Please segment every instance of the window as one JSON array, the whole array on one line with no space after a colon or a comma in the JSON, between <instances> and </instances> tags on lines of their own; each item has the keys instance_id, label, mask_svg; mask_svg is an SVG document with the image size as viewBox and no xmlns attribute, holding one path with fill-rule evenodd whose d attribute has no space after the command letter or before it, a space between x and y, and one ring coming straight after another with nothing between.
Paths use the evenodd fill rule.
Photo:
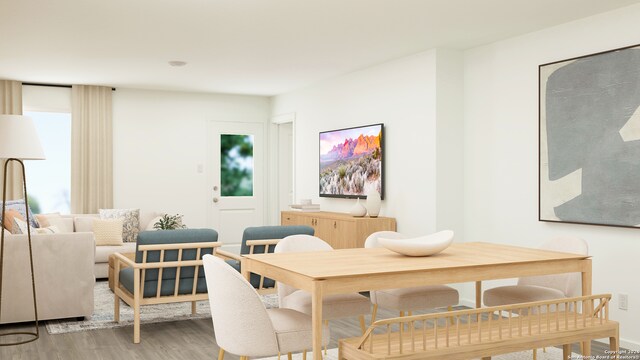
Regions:
<instances>
[{"instance_id":1,"label":"window","mask_svg":"<svg viewBox=\"0 0 640 360\"><path fill-rule=\"evenodd\" d=\"M221 134L221 196L253 196L253 146L254 142L253 135L243 135Z\"/></svg>"},{"instance_id":2,"label":"window","mask_svg":"<svg viewBox=\"0 0 640 360\"><path fill-rule=\"evenodd\" d=\"M45 112L25 112L24 114L32 118L45 154L46 160L30 160L24 162L27 174L27 185L30 207L34 213L50 213L55 212L70 213L71 155L71 113Z\"/></svg>"}]
</instances>

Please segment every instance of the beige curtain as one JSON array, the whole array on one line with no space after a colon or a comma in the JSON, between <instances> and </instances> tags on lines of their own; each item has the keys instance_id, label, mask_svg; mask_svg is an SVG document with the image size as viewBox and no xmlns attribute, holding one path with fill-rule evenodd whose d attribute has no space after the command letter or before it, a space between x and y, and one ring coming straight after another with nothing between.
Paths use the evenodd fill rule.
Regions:
<instances>
[{"instance_id":1,"label":"beige curtain","mask_svg":"<svg viewBox=\"0 0 640 360\"><path fill-rule=\"evenodd\" d=\"M101 208L111 208L113 203L112 148L112 91L110 87L72 85L72 142L71 150L72 154L71 169L71 212L76 213L95 213Z\"/></svg>"},{"instance_id":2,"label":"beige curtain","mask_svg":"<svg viewBox=\"0 0 640 360\"><path fill-rule=\"evenodd\" d=\"M0 80L0 114L22 115L22 83L18 81ZM21 170L19 164L14 162L9 165L7 180L7 200L19 199L23 198L23 192ZM2 166L0 169L0 200L1 202L4 165L4 160L2 160L0 165Z\"/></svg>"}]
</instances>

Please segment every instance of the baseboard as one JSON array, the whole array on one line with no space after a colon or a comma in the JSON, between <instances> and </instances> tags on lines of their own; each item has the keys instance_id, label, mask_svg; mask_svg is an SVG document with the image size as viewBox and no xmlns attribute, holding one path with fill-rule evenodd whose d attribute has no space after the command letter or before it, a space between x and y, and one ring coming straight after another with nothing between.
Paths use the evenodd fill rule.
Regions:
<instances>
[{"instance_id":1,"label":"baseboard","mask_svg":"<svg viewBox=\"0 0 640 360\"><path fill-rule=\"evenodd\" d=\"M635 341L625 339L621 337L620 340L620 347L623 348L636 351L640 351L640 343ZM475 308L475 298L474 300L466 299L460 299L459 305L465 306L471 308Z\"/></svg>"},{"instance_id":2,"label":"baseboard","mask_svg":"<svg viewBox=\"0 0 640 360\"><path fill-rule=\"evenodd\" d=\"M640 351L640 343L636 342L637 341L626 340L622 338L620 340L620 347L627 349L636 351Z\"/></svg>"}]
</instances>

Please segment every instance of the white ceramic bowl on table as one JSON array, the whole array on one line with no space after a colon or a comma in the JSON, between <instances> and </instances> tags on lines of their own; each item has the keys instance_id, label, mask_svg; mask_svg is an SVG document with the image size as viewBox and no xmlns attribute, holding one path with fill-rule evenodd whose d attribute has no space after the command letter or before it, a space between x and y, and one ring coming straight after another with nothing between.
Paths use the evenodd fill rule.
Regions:
<instances>
[{"instance_id":1,"label":"white ceramic bowl on table","mask_svg":"<svg viewBox=\"0 0 640 360\"><path fill-rule=\"evenodd\" d=\"M412 256L427 256L436 254L444 250L453 242L454 232L450 230L445 230L429 235L412 238L398 239L379 238L378 241L381 245L390 250L403 255Z\"/></svg>"}]
</instances>

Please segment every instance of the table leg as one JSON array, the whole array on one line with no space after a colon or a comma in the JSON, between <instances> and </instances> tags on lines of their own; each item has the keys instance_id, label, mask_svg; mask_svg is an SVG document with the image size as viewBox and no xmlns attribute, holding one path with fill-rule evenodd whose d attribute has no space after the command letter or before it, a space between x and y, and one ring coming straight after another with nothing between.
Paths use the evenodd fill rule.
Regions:
<instances>
[{"instance_id":1,"label":"table leg","mask_svg":"<svg viewBox=\"0 0 640 360\"><path fill-rule=\"evenodd\" d=\"M240 267L242 276L248 281L250 281L250 272L248 268L249 266L249 261L247 261L244 259L243 258L240 262Z\"/></svg>"},{"instance_id":2,"label":"table leg","mask_svg":"<svg viewBox=\"0 0 640 360\"><path fill-rule=\"evenodd\" d=\"M588 295L592 295L592 259L584 259L583 262L583 269L581 274L582 280L582 295L584 296ZM583 344L583 354L581 355L587 356L591 356L591 342L586 340ZM581 311L586 311L590 309L583 309Z\"/></svg>"},{"instance_id":3,"label":"table leg","mask_svg":"<svg viewBox=\"0 0 640 360\"><path fill-rule=\"evenodd\" d=\"M313 356L314 360L322 360L322 349L323 327L322 315L323 283L322 281L313 281L312 298L312 328L313 344L312 342Z\"/></svg>"},{"instance_id":4,"label":"table leg","mask_svg":"<svg viewBox=\"0 0 640 360\"><path fill-rule=\"evenodd\" d=\"M475 285L476 295L476 308L481 308L482 306L482 281L476 281Z\"/></svg>"}]
</instances>

